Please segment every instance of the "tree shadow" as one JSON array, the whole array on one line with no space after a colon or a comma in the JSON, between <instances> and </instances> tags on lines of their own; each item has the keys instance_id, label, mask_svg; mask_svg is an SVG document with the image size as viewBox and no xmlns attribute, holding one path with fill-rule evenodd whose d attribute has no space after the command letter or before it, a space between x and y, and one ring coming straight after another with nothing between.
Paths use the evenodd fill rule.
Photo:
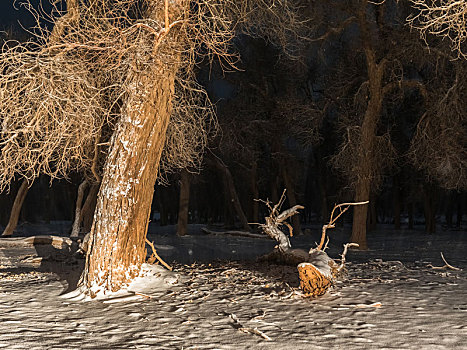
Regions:
<instances>
[{"instance_id":1,"label":"tree shadow","mask_svg":"<svg viewBox=\"0 0 467 350\"><path fill-rule=\"evenodd\" d=\"M79 246L74 240L71 245L64 243L57 245L51 238L49 243L46 239L38 242L34 241L33 244L37 257L32 257L31 259L34 263L34 259L40 260L40 264L36 270L37 271L47 273L52 273L58 276L58 277L61 282L65 282L64 289L60 294L61 295L72 291L76 289L82 272L84 268L84 257L80 257L77 253Z\"/></svg>"}]
</instances>

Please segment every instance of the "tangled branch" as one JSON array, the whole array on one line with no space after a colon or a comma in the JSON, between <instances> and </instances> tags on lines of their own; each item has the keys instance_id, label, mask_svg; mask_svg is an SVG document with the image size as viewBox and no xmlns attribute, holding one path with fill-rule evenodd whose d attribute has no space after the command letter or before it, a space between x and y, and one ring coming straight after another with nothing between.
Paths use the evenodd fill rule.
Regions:
<instances>
[{"instance_id":1,"label":"tangled branch","mask_svg":"<svg viewBox=\"0 0 467 350\"><path fill-rule=\"evenodd\" d=\"M465 50L465 42L467 38L467 2L463 0L411 0L412 6L416 9L417 13L408 18L409 24L413 27L420 30L422 38L426 41L426 34L428 33L448 39L451 43L451 49L457 52L458 56L466 58L467 54Z\"/></svg>"},{"instance_id":2,"label":"tangled branch","mask_svg":"<svg viewBox=\"0 0 467 350\"><path fill-rule=\"evenodd\" d=\"M17 174L31 181L42 173L54 178L65 177L72 171L92 172L95 178L99 177L95 159L105 159L107 143L121 114L121 109L129 95L146 95L145 86L135 86L131 77L137 74L144 74L154 65L155 59L177 70L176 88L172 120L169 129L164 155L163 167L167 170L176 167L197 166L209 129L215 126L213 109L205 92L196 82L195 72L200 63L219 59L223 65L233 66L238 58L231 49L231 41L240 30L253 35L266 35L268 39L290 52L294 51L291 38L297 37L299 1L281 0L242 1L238 0L177 0L173 1L159 0L67 0L67 11L59 7L57 1L50 1L54 8L52 16L43 14L28 2L22 3L36 18L34 37L26 43L10 41L5 44L0 55L0 190L6 189ZM55 24L51 32L41 25L43 18Z\"/></svg>"}]
</instances>

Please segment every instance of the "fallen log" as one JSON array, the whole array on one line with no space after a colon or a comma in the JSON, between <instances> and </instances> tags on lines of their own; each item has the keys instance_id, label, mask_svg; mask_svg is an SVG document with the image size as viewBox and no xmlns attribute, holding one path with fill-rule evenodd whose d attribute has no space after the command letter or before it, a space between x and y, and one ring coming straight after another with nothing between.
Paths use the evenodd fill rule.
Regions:
<instances>
[{"instance_id":1,"label":"fallen log","mask_svg":"<svg viewBox=\"0 0 467 350\"><path fill-rule=\"evenodd\" d=\"M328 228L334 228L338 218L352 206L366 204L369 202L349 203L345 203L337 205L333 209L329 223L323 226L320 244L316 248L312 248L307 252L301 249L292 249L289 238L281 229L283 225L287 226L289 231L289 235L293 236L292 227L285 220L298 213L298 210L303 209L303 206L297 205L280 213L281 207L285 200L285 189L279 201L274 207L269 201L261 201L269 207L270 215L265 218L265 223L260 225L263 231L271 238L277 241L278 243L273 252L261 258L262 261L273 261L290 265L296 265L298 270L300 281L300 288L304 291L306 296L319 296L325 294L337 278L339 274L344 267L345 261L345 255L349 247L358 246L352 243L344 245L344 250L339 264L326 254L327 245L326 241Z\"/></svg>"},{"instance_id":2,"label":"fallen log","mask_svg":"<svg viewBox=\"0 0 467 350\"><path fill-rule=\"evenodd\" d=\"M264 240L265 236L261 234L257 234L249 232L243 231L234 230L224 231L216 231L210 230L204 227L201 230L203 233L213 235L225 235L238 236L252 238L260 238Z\"/></svg>"}]
</instances>

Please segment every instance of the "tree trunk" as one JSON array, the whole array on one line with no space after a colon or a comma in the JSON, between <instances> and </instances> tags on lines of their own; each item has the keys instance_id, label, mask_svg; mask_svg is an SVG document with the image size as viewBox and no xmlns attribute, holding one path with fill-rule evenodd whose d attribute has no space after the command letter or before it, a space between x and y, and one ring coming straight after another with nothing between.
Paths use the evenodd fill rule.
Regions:
<instances>
[{"instance_id":1,"label":"tree trunk","mask_svg":"<svg viewBox=\"0 0 467 350\"><path fill-rule=\"evenodd\" d=\"M183 236L187 234L188 219L189 211L190 186L190 175L186 169L182 169L181 172L180 187L179 208L177 228L177 236Z\"/></svg>"},{"instance_id":2,"label":"tree trunk","mask_svg":"<svg viewBox=\"0 0 467 350\"><path fill-rule=\"evenodd\" d=\"M174 95L175 77L179 60L177 47L166 48L163 61L158 59L156 47L153 64L144 70L135 70L127 79L129 86L125 104L122 108L122 115L111 138L110 149L105 165L89 242L89 249L80 285L83 291L93 297L97 294L117 291L133 280L139 273L146 256L145 242L155 184L158 173L160 160L166 137L166 132L172 110L172 100ZM164 23L164 9L158 9L157 13L149 14L151 18ZM170 41L170 45L176 45L177 36L170 33L165 40ZM173 58L167 55L173 52Z\"/></svg>"},{"instance_id":3,"label":"tree trunk","mask_svg":"<svg viewBox=\"0 0 467 350\"><path fill-rule=\"evenodd\" d=\"M224 179L225 193L227 197L229 206L233 207L237 216L240 221L242 228L247 231L251 230L246 216L241 205L235 186L231 172L228 168L221 160L214 156L213 160L216 166L221 172Z\"/></svg>"},{"instance_id":4,"label":"tree trunk","mask_svg":"<svg viewBox=\"0 0 467 350\"><path fill-rule=\"evenodd\" d=\"M87 180L85 180L79 185L78 189L75 210L75 214L74 221L71 232L70 237L77 237L79 236L82 219L82 202L84 197L85 191L89 184Z\"/></svg>"},{"instance_id":5,"label":"tree trunk","mask_svg":"<svg viewBox=\"0 0 467 350\"><path fill-rule=\"evenodd\" d=\"M372 39L368 22L366 18L367 14L366 1L358 13L358 20L367 64L369 89L369 99L361 127L359 151L359 160L356 166L356 170L358 178L355 194L355 202L369 201L372 184L372 180L374 172L374 157L377 127L381 112L383 100L383 80L385 60L377 64L376 57L376 53L372 45ZM350 240L350 242L359 244L359 249L363 250L368 249L366 237L368 209L368 204L354 207L352 234Z\"/></svg>"},{"instance_id":6,"label":"tree trunk","mask_svg":"<svg viewBox=\"0 0 467 350\"><path fill-rule=\"evenodd\" d=\"M407 211L408 209L408 229L411 230L414 228L414 203L411 201L409 201L407 205L408 206Z\"/></svg>"},{"instance_id":7,"label":"tree trunk","mask_svg":"<svg viewBox=\"0 0 467 350\"><path fill-rule=\"evenodd\" d=\"M354 206L353 219L352 234L350 238L350 242L359 244L359 249L365 250L368 249L366 236L366 232L368 209L368 204L364 205ZM369 199L369 180L367 183L363 183L358 186L356 191L355 200L357 202L365 201Z\"/></svg>"},{"instance_id":8,"label":"tree trunk","mask_svg":"<svg viewBox=\"0 0 467 350\"><path fill-rule=\"evenodd\" d=\"M255 161L256 162L252 162L251 166L250 177L250 183L252 195L253 195L252 202L251 222L259 222L259 201L258 203L259 196L259 192L257 180L257 162Z\"/></svg>"},{"instance_id":9,"label":"tree trunk","mask_svg":"<svg viewBox=\"0 0 467 350\"><path fill-rule=\"evenodd\" d=\"M393 211L394 223L394 227L397 231L401 229L401 195L400 190L399 179L398 175L395 175L393 179Z\"/></svg>"},{"instance_id":10,"label":"tree trunk","mask_svg":"<svg viewBox=\"0 0 467 350\"><path fill-rule=\"evenodd\" d=\"M92 226L94 215L95 210L97 202L97 196L100 184L101 183L96 183L91 186L89 191L85 202L81 210L82 223L84 232L86 233L90 232Z\"/></svg>"},{"instance_id":11,"label":"tree trunk","mask_svg":"<svg viewBox=\"0 0 467 350\"><path fill-rule=\"evenodd\" d=\"M431 184L428 184L423 187L424 201L425 227L425 231L428 233L436 233L436 221L435 214L436 216L435 199L435 190Z\"/></svg>"},{"instance_id":12,"label":"tree trunk","mask_svg":"<svg viewBox=\"0 0 467 350\"><path fill-rule=\"evenodd\" d=\"M17 226L19 217L23 203L28 191L29 187L29 182L24 178L15 198L8 223L1 236L11 236L16 228Z\"/></svg>"},{"instance_id":13,"label":"tree trunk","mask_svg":"<svg viewBox=\"0 0 467 350\"><path fill-rule=\"evenodd\" d=\"M288 170L286 161L284 161L282 165L282 174L285 186L287 190L287 196L290 208L297 205L297 201L295 191L295 187ZM294 234L298 235L302 234L301 228L300 219L299 215L294 215L291 219L292 225L294 232Z\"/></svg>"}]
</instances>

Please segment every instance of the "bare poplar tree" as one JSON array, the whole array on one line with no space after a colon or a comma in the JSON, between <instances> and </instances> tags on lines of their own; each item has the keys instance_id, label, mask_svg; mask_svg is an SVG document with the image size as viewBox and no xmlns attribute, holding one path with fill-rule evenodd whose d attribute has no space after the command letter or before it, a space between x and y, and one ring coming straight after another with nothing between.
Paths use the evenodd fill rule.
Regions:
<instances>
[{"instance_id":1,"label":"bare poplar tree","mask_svg":"<svg viewBox=\"0 0 467 350\"><path fill-rule=\"evenodd\" d=\"M177 139L179 135L191 135L186 144L204 144L204 119L212 110L204 92L194 78L196 64L204 59L212 60L218 58L229 66L236 58L230 49L230 41L241 28L254 35L263 35L285 47L291 37L296 36L298 1L276 0L245 1L189 0L85 0L68 2L69 12L54 20L61 28L50 35L44 28L31 43L11 45L3 50L0 60L0 115L2 119L0 168L2 173L2 186L7 186L16 173L31 180L42 172L54 177L66 176L69 171L82 169L91 163L95 150L107 152L84 271L80 282L82 290L93 297L98 294L118 290L137 276L146 255L145 242L154 185L158 174L162 153L166 149L166 159L174 159L186 166L199 152L184 153L187 149L169 141ZM180 132L176 122L169 128L171 117L177 122L195 125L192 130L202 131L193 138L190 132ZM109 130L112 136L108 139L102 136L102 130Z\"/></svg>"}]
</instances>

